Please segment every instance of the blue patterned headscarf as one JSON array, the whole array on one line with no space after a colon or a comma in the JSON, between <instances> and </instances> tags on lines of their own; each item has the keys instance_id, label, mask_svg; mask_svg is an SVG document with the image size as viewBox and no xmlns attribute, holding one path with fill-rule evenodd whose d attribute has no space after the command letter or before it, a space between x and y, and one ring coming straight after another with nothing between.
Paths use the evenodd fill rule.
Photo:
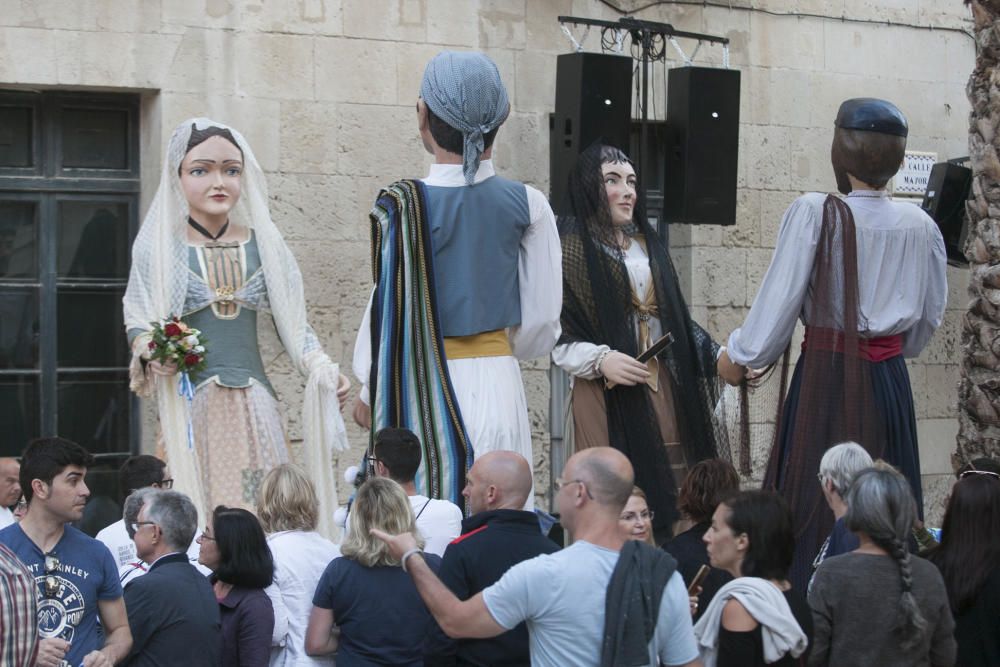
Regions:
<instances>
[{"instance_id":1,"label":"blue patterned headscarf","mask_svg":"<svg viewBox=\"0 0 1000 667\"><path fill-rule=\"evenodd\" d=\"M506 118L509 108L508 96L495 63L482 53L443 51L433 58L426 67L420 90L421 97L433 113L450 126L462 132L464 140L463 155L463 171L467 185L472 184L484 149L484 135L498 127Z\"/></svg>"}]
</instances>

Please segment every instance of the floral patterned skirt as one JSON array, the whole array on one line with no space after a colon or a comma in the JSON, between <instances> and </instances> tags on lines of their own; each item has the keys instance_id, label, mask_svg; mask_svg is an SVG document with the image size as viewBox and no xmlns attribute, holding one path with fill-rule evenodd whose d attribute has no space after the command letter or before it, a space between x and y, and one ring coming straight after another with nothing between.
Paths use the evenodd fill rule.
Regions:
<instances>
[{"instance_id":1,"label":"floral patterned skirt","mask_svg":"<svg viewBox=\"0 0 1000 667\"><path fill-rule=\"evenodd\" d=\"M198 458L206 516L210 516L216 506L239 507L255 511L256 495L263 477L273 468L289 461L289 452L276 399L261 384L253 383L247 388L230 388L209 381L198 389L192 405L192 418L195 446Z\"/></svg>"}]
</instances>

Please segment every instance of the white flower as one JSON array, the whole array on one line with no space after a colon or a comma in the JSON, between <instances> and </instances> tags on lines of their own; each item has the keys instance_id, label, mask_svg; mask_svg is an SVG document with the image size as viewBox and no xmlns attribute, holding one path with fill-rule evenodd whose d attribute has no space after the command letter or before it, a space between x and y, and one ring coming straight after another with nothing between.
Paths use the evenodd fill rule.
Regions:
<instances>
[{"instance_id":1,"label":"white flower","mask_svg":"<svg viewBox=\"0 0 1000 667\"><path fill-rule=\"evenodd\" d=\"M182 340L186 345L186 349L192 348L198 345L199 343L197 336L193 335L188 335Z\"/></svg>"},{"instance_id":2,"label":"white flower","mask_svg":"<svg viewBox=\"0 0 1000 667\"><path fill-rule=\"evenodd\" d=\"M200 354L205 352L205 350L204 346L200 345L196 345L193 349L194 352Z\"/></svg>"}]
</instances>

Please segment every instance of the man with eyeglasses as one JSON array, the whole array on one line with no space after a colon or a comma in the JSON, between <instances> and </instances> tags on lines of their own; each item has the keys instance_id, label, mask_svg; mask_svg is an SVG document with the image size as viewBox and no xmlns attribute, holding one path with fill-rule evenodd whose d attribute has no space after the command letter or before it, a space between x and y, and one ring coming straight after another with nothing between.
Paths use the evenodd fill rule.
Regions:
<instances>
[{"instance_id":1,"label":"man with eyeglasses","mask_svg":"<svg viewBox=\"0 0 1000 667\"><path fill-rule=\"evenodd\" d=\"M107 667L117 664L129 651L132 640L114 559L104 545L68 524L81 518L90 493L84 478L94 458L79 445L62 437L36 439L26 449L21 461L20 482L29 509L21 521L0 531L0 542L14 552L32 573L40 592L37 617L41 640L37 662L38 667Z\"/></svg>"},{"instance_id":2,"label":"man with eyeglasses","mask_svg":"<svg viewBox=\"0 0 1000 667\"><path fill-rule=\"evenodd\" d=\"M173 484L166 463L155 456L147 455L130 456L119 469L119 485L125 497L137 490L148 487L160 489L171 489ZM127 529L124 518L107 526L97 533L96 538L107 546L114 557L119 568L127 568L137 561L135 545Z\"/></svg>"},{"instance_id":3,"label":"man with eyeglasses","mask_svg":"<svg viewBox=\"0 0 1000 667\"><path fill-rule=\"evenodd\" d=\"M425 539L425 551L442 557L448 544L461 533L462 513L458 506L446 499L429 498L419 493L415 480L422 457L420 442L411 430L399 428L385 428L376 433L373 448L373 456L368 457L368 462L377 476L390 478L401 486L408 496L415 519L415 525Z\"/></svg>"},{"instance_id":4,"label":"man with eyeglasses","mask_svg":"<svg viewBox=\"0 0 1000 667\"><path fill-rule=\"evenodd\" d=\"M134 629L133 646L124 664L130 667L166 667L175 665L189 667L216 667L221 661L221 625L219 605L208 579L189 563L185 551L195 535L198 524L197 511L189 498L179 492L144 489L143 503L137 518L130 526L139 558L150 564L148 574L128 585L124 591L130 626Z\"/></svg>"},{"instance_id":5,"label":"man with eyeglasses","mask_svg":"<svg viewBox=\"0 0 1000 667\"><path fill-rule=\"evenodd\" d=\"M527 560L512 567L498 582L463 602L444 586L425 563L411 533L393 536L373 529L412 576L420 595L442 629L452 638L483 638L495 636L527 622L532 667L594 667L611 664L689 666L701 664L693 633L687 591L671 557L663 551L634 540L624 540L617 521L633 489L633 468L624 455L611 447L593 447L577 453L566 462L556 498L563 526L573 535L574 543L561 551ZM651 610L641 600L654 600Z\"/></svg>"}]
</instances>

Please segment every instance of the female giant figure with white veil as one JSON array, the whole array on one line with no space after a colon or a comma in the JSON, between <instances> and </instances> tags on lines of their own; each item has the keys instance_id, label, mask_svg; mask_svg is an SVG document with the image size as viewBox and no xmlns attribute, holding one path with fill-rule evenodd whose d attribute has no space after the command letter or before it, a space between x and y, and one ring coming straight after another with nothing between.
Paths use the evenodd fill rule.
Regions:
<instances>
[{"instance_id":1,"label":"female giant figure with white veil","mask_svg":"<svg viewBox=\"0 0 1000 667\"><path fill-rule=\"evenodd\" d=\"M346 436L337 400L346 398L349 382L325 353L307 320L302 280L296 261L270 217L265 177L247 142L237 131L201 117L183 122L170 137L159 188L133 246L133 261L124 303L124 318L132 350L131 388L143 397L156 393L163 446L178 488L189 494L203 512L220 505L253 508L257 487L268 470L288 460L288 448L274 391L264 372L257 337L257 313L271 314L281 341L294 366L307 378L302 418L304 463L314 476L325 511L321 511L321 531L331 533L335 491L331 452L346 448ZM180 395L177 369L148 360L151 323L176 315L207 338L206 370L200 373L192 401Z\"/></svg>"}]
</instances>

